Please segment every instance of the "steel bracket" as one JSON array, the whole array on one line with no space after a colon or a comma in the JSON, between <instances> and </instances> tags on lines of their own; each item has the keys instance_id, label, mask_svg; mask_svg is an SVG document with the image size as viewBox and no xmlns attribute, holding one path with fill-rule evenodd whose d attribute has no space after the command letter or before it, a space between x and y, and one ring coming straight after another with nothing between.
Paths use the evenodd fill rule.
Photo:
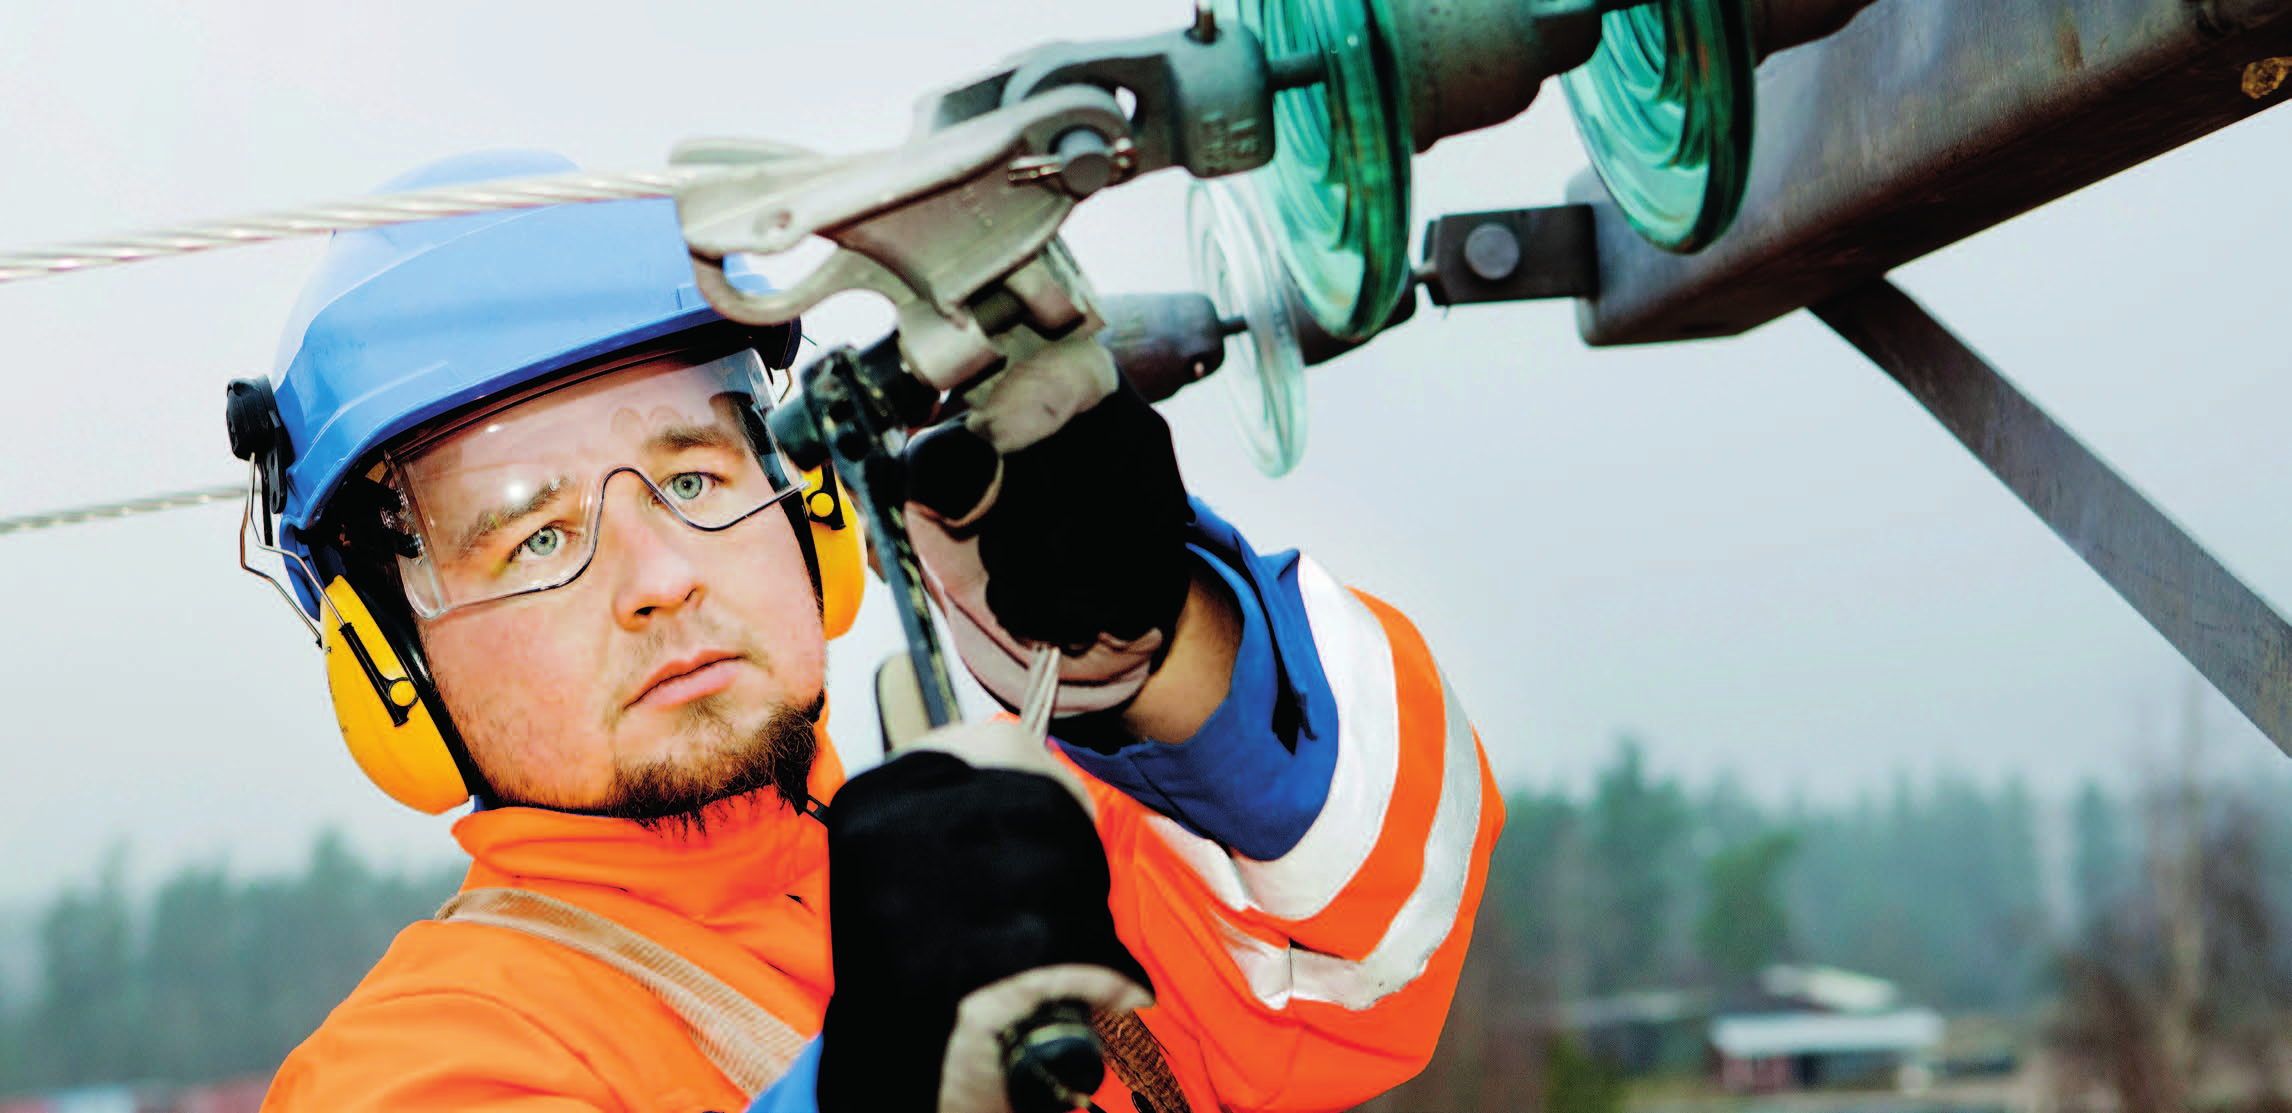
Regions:
<instances>
[{"instance_id":1,"label":"steel bracket","mask_svg":"<svg viewBox=\"0 0 2292 1113\"><path fill-rule=\"evenodd\" d=\"M1817 303L1812 312L1894 379L2280 748L2292 756L2292 625L2163 512L1903 292L1882 278Z\"/></svg>"},{"instance_id":2,"label":"steel bracket","mask_svg":"<svg viewBox=\"0 0 2292 1113\"><path fill-rule=\"evenodd\" d=\"M1598 277L1594 216L1590 205L1574 205L1445 215L1427 224L1423 242L1424 266L1418 276L1433 304L1439 306L1566 297L1596 297Z\"/></svg>"}]
</instances>

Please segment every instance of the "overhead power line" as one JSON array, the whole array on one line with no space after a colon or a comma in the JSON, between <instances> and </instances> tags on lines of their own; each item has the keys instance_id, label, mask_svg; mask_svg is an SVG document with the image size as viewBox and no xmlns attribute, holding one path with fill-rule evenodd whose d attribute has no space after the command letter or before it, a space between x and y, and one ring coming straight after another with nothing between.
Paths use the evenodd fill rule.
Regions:
<instances>
[{"instance_id":1,"label":"overhead power line","mask_svg":"<svg viewBox=\"0 0 2292 1113\"><path fill-rule=\"evenodd\" d=\"M214 487L11 517L0 518L0 536L127 517L245 498L249 489L244 480Z\"/></svg>"},{"instance_id":2,"label":"overhead power line","mask_svg":"<svg viewBox=\"0 0 2292 1113\"><path fill-rule=\"evenodd\" d=\"M107 266L307 236L512 209L667 196L699 170L666 170L615 174L574 173L442 187L196 223L99 240L0 253L0 284Z\"/></svg>"}]
</instances>

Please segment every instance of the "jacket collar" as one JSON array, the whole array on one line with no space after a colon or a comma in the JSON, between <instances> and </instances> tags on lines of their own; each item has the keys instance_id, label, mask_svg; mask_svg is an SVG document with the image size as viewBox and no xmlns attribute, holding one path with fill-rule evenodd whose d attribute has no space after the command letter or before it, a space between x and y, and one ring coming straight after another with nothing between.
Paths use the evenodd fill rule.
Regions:
<instances>
[{"instance_id":1,"label":"jacket collar","mask_svg":"<svg viewBox=\"0 0 2292 1113\"><path fill-rule=\"evenodd\" d=\"M676 829L649 832L633 821L526 807L503 807L476 811L455 822L452 833L473 860L469 884L515 884L532 879L616 888L705 924L744 920L753 904L792 893L809 901L824 892L826 840L821 822L785 805L771 788L724 802L713 812L704 836ZM845 780L841 764L823 730L810 781L812 796L827 801Z\"/></svg>"}]
</instances>

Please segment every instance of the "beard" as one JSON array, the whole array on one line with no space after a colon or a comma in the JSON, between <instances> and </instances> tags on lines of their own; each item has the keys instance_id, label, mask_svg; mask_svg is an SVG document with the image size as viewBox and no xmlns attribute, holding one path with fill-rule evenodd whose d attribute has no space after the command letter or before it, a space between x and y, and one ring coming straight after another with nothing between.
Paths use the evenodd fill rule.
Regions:
<instances>
[{"instance_id":1,"label":"beard","mask_svg":"<svg viewBox=\"0 0 2292 1113\"><path fill-rule=\"evenodd\" d=\"M650 833L704 838L712 821L728 817L740 798L768 787L791 809L802 812L810 799L808 785L818 746L814 723L824 708L824 692L807 709L776 705L761 725L744 735L728 716L725 702L716 696L695 701L681 710L684 734L705 740L699 751L676 758L616 767L606 799L593 813L633 821Z\"/></svg>"}]
</instances>

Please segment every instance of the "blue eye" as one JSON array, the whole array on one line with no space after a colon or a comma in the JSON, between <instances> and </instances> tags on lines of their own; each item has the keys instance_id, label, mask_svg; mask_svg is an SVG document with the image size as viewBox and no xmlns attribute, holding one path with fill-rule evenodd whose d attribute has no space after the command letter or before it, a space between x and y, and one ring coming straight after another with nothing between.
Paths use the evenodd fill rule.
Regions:
<instances>
[{"instance_id":1,"label":"blue eye","mask_svg":"<svg viewBox=\"0 0 2292 1113\"><path fill-rule=\"evenodd\" d=\"M555 526L550 526L537 531L526 539L519 547L519 555L529 555L536 558L546 558L555 554L562 546L565 539L563 530Z\"/></svg>"},{"instance_id":2,"label":"blue eye","mask_svg":"<svg viewBox=\"0 0 2292 1113\"><path fill-rule=\"evenodd\" d=\"M664 488L667 492L681 501L691 501L698 498L708 490L710 483L707 476L696 472L688 472L679 474L670 478Z\"/></svg>"}]
</instances>

